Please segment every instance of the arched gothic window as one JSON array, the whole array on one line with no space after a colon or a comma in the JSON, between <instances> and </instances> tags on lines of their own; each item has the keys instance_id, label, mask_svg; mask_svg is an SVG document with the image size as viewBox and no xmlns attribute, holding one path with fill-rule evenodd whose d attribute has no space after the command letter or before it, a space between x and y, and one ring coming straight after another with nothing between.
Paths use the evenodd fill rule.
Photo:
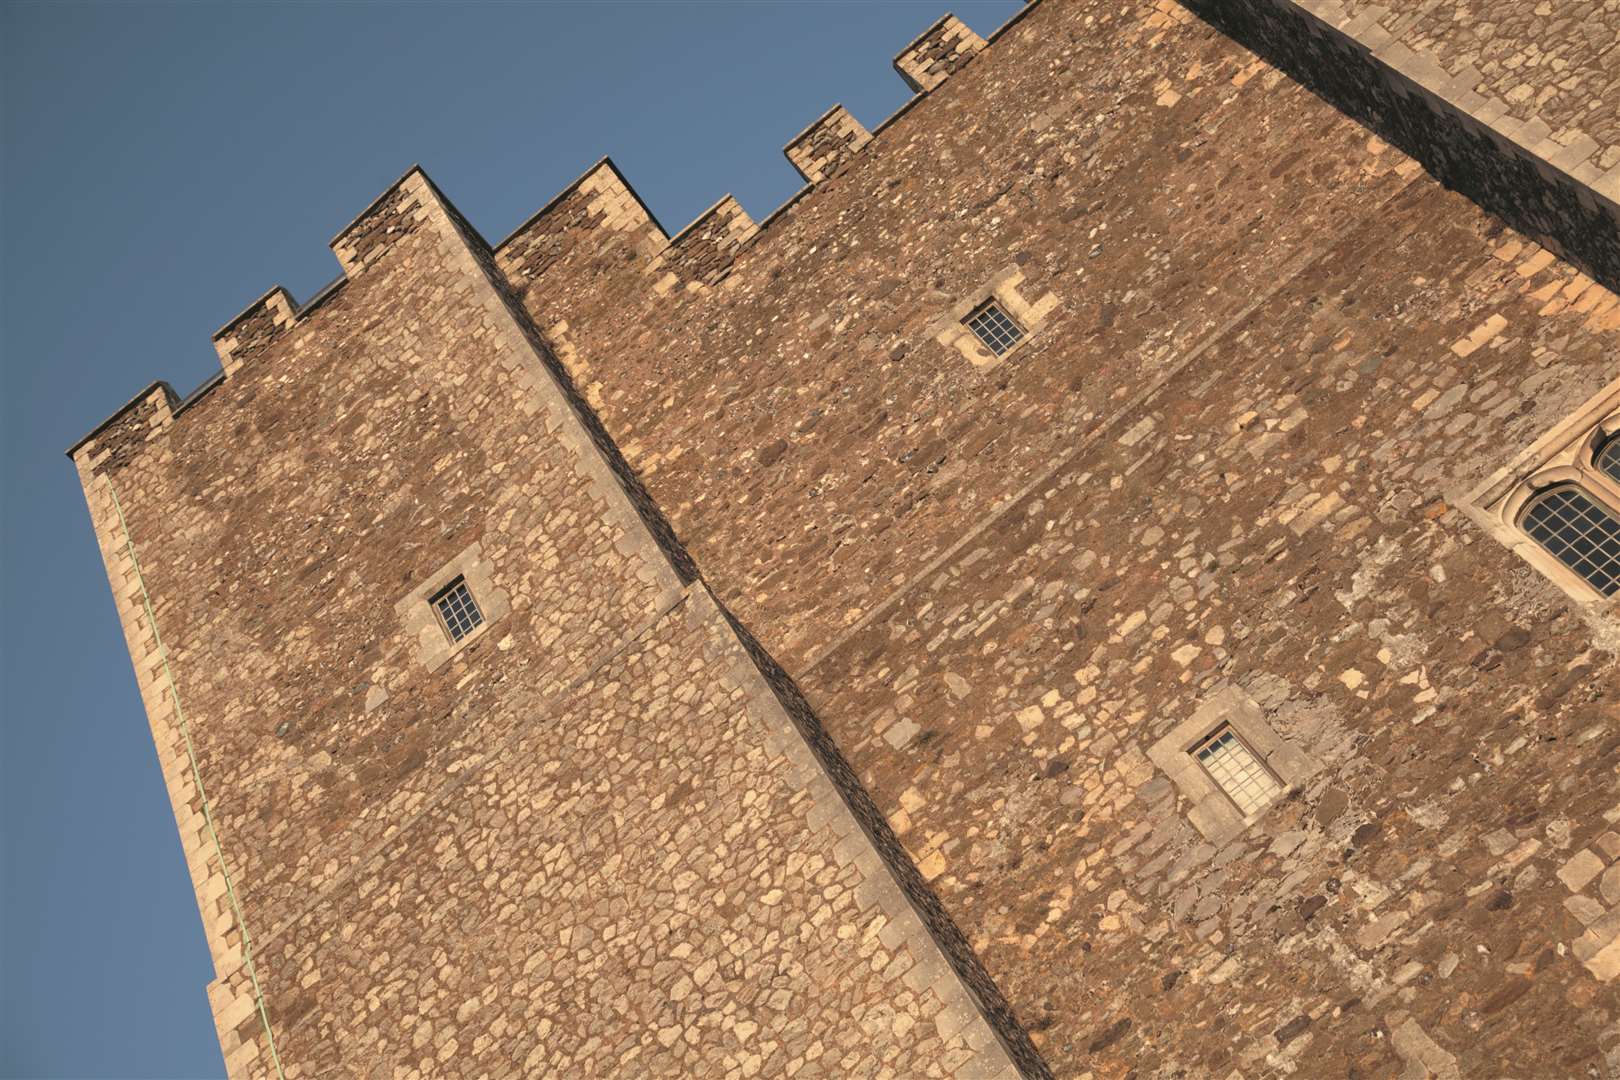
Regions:
<instances>
[{"instance_id":1,"label":"arched gothic window","mask_svg":"<svg viewBox=\"0 0 1620 1080\"><path fill-rule=\"evenodd\" d=\"M1610 437L1599 448L1594 458L1595 467L1615 481L1620 483L1620 433Z\"/></svg>"},{"instance_id":2,"label":"arched gothic window","mask_svg":"<svg viewBox=\"0 0 1620 1080\"><path fill-rule=\"evenodd\" d=\"M1611 596L1620 590L1620 519L1573 483L1552 487L1537 495L1527 503L1521 521L1526 533L1565 566L1579 575L1603 596Z\"/></svg>"},{"instance_id":3,"label":"arched gothic window","mask_svg":"<svg viewBox=\"0 0 1620 1080\"><path fill-rule=\"evenodd\" d=\"M1462 510L1576 601L1600 606L1592 610L1606 617L1620 616L1620 379L1616 379L1582 403L1510 462L1461 499Z\"/></svg>"}]
</instances>

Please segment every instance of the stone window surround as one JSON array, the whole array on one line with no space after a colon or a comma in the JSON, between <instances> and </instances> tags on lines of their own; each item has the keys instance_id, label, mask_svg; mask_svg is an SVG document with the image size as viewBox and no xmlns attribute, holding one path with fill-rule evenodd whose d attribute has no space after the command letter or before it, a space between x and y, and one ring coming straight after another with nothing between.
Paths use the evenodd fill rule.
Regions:
<instances>
[{"instance_id":1,"label":"stone window surround","mask_svg":"<svg viewBox=\"0 0 1620 1080\"><path fill-rule=\"evenodd\" d=\"M1590 398L1505 467L1499 470L1459 501L1464 512L1493 537L1557 585L1570 599L1595 612L1620 613L1620 594L1608 599L1534 540L1519 525L1531 499L1555 485L1573 484L1620 519L1620 485L1596 468L1595 457L1607 439L1620 434L1620 379L1616 379Z\"/></svg>"},{"instance_id":2,"label":"stone window surround","mask_svg":"<svg viewBox=\"0 0 1620 1080\"><path fill-rule=\"evenodd\" d=\"M483 638L511 609L509 594L494 584L494 565L483 555L480 541L475 541L431 574L395 605L402 631L416 642L416 660L430 672L438 671L454 656ZM453 643L431 601L459 577L463 578L485 620L459 640Z\"/></svg>"},{"instance_id":3,"label":"stone window surround","mask_svg":"<svg viewBox=\"0 0 1620 1080\"><path fill-rule=\"evenodd\" d=\"M1207 841L1218 846L1239 835L1273 807L1322 767L1320 762L1283 738L1268 724L1258 703L1240 688L1229 683L1213 692L1193 714L1148 748L1148 755L1192 804L1187 817ZM1246 816L1191 753L1223 727L1229 727L1281 784L1282 794L1257 811Z\"/></svg>"},{"instance_id":4,"label":"stone window surround","mask_svg":"<svg viewBox=\"0 0 1620 1080\"><path fill-rule=\"evenodd\" d=\"M1027 302L1017 287L1025 280L1022 271L1014 264L1006 267L969 294L969 298L956 305L929 327L929 332L941 345L958 350L976 369L988 371L1024 350L1035 337L1040 325L1058 305L1058 298L1050 290L1033 303ZM1024 331L1023 337L998 357L986 347L964 321L979 309L993 302Z\"/></svg>"}]
</instances>

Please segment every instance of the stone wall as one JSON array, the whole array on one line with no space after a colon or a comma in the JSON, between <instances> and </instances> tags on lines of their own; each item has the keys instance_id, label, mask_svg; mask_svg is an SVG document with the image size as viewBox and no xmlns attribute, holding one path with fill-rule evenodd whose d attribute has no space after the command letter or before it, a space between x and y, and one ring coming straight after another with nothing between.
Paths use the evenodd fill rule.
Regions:
<instances>
[{"instance_id":1,"label":"stone wall","mask_svg":"<svg viewBox=\"0 0 1620 1080\"><path fill-rule=\"evenodd\" d=\"M415 169L332 242L348 279L302 312L276 289L217 335L227 376L173 420L173 396L156 387L75 449L171 786L221 977L210 991L231 1076L313 1076L384 1058L422 1068L422 1044L377 1033L437 1031L432 1053L503 1069L527 1058L609 1074L631 1067L674 1076L701 1062L749 1076L793 1062L804 1074L1012 1075L1007 1051L884 862L787 718L711 601L689 598L690 560L498 278L495 256ZM531 997L500 997L511 1014L474 1031L464 993L451 1001L414 983L435 956L483 957L494 927L550 927L523 947L548 946ZM424 597L455 572L472 584L488 623L452 649ZM144 604L142 581L161 629L220 844L214 848ZM682 1009L646 1014L686 973L707 987ZM637 1001L602 1014L591 997L612 984ZM417 920L408 948L382 949L406 917ZM253 949L224 892L222 849ZM125 522L145 575L137 581L123 535ZM729 1044L703 1027L726 1020ZM627 845L604 869L604 845Z\"/></svg>"},{"instance_id":2,"label":"stone wall","mask_svg":"<svg viewBox=\"0 0 1620 1080\"><path fill-rule=\"evenodd\" d=\"M698 588L440 788L336 888L258 947L281 1057L298 1065L290 1076L368 1075L377 1068L425 1076L1015 1076L1008 1061L825 779L706 592Z\"/></svg>"},{"instance_id":3,"label":"stone wall","mask_svg":"<svg viewBox=\"0 0 1620 1080\"><path fill-rule=\"evenodd\" d=\"M896 56L893 66L915 92L926 93L940 85L985 47L986 41L953 16L947 14L937 21Z\"/></svg>"},{"instance_id":4,"label":"stone wall","mask_svg":"<svg viewBox=\"0 0 1620 1080\"><path fill-rule=\"evenodd\" d=\"M809 185L819 183L834 177L854 155L860 152L871 139L870 133L843 106L835 106L788 143L783 152Z\"/></svg>"},{"instance_id":5,"label":"stone wall","mask_svg":"<svg viewBox=\"0 0 1620 1080\"><path fill-rule=\"evenodd\" d=\"M723 288L656 291L639 275L553 275L521 296L540 326L553 310L569 310L565 362L723 600L789 669L846 631L959 540L962 528L1018 492L1144 385L1249 309L1264 290L1419 175L1420 169L1208 27L1135 8L1128 18L1082 5L1041 5L783 213L739 251ZM1013 273L1031 303L1050 293L1056 304L1014 362L983 372L935 339L940 319Z\"/></svg>"},{"instance_id":6,"label":"stone wall","mask_svg":"<svg viewBox=\"0 0 1620 1080\"><path fill-rule=\"evenodd\" d=\"M715 589L792 675L1058 1075L1212 1075L1307 1066L1376 1075L1409 1067L1535 1069L1540 1045L1558 1031L1572 1070L1597 1061L1614 1041L1606 988L1572 950L1586 932L1555 873L1608 826L1593 795L1543 779L1605 768L1605 744L1573 739L1611 717L1616 629L1584 615L1455 510L1458 494L1508 460L1613 375L1620 302L1603 286L1425 176L1421 165L1180 7L1048 3L1034 10L770 222L735 258L723 289L648 294L628 279L613 306L582 288L569 328L572 364ZM1321 766L1295 795L1229 844L1208 845L1149 749L1226 685ZM982 371L936 339L939 322L1011 269L1026 300L1056 299L1036 334L1007 362ZM1498 701L1528 687L1504 726ZM1183 1019L1220 1013L1232 1021L1206 1029Z\"/></svg>"},{"instance_id":7,"label":"stone wall","mask_svg":"<svg viewBox=\"0 0 1620 1080\"><path fill-rule=\"evenodd\" d=\"M1392 13L1377 5L1336 0L1191 0L1191 7L1414 155L1433 173L1615 288L1620 286L1620 145L1600 142L1576 125L1568 103L1578 101L1579 121L1609 133L1620 120L1620 105L1609 87L1620 87L1612 14L1587 23L1553 16L1552 5L1517 2L1490 5L1488 18L1475 17L1462 5L1438 4ZM1495 93L1510 84L1506 99Z\"/></svg>"},{"instance_id":8,"label":"stone wall","mask_svg":"<svg viewBox=\"0 0 1620 1080\"><path fill-rule=\"evenodd\" d=\"M1321 68L1326 101L1182 6L1047 0L987 39L946 18L901 54L924 93L871 135L811 145L809 187L759 226L729 197L669 239L609 163L596 166L492 252L416 172L333 241L349 280L301 313L270 294L219 336L229 378L178 414L167 392L150 391L76 450L185 834L196 837L196 795L173 767L171 718L110 517L109 482L124 495L243 889L279 1033L302 1076L378 1060L429 1074L488 1060L492 1071L981 1075L986 1067L1075 1076L1610 1075L1620 1069L1620 832L1614 606L1576 604L1461 512L1460 500L1618 374L1620 297L1523 231L1586 230L1601 272L1608 235L1579 191L1563 197L1535 166L1456 136L1445 110L1413 111L1341 41L1258 5L1199 5L1235 34ZM1286 798L1227 831L1209 830L1164 741L1214 708L1233 708L1301 762ZM395 605L461 559L500 582L510 611L476 644L430 670ZM205 850L191 864L216 943L216 1009L233 1063L264 1068L250 990ZM1483 202L1534 191L1504 224L1329 101L1369 118L1386 104L1431 161L1484 170ZM959 317L992 295L1028 320L1027 340L988 362L963 343Z\"/></svg>"},{"instance_id":9,"label":"stone wall","mask_svg":"<svg viewBox=\"0 0 1620 1080\"><path fill-rule=\"evenodd\" d=\"M1504 114L1526 123L1540 121L1549 137L1562 148L1590 145L1593 164L1601 173L1620 166L1620 12L1612 0L1564 0L1556 5L1538 0L1504 0L1482 7L1454 1L1394 8L1361 0L1339 0L1347 16L1369 30L1376 27L1417 54L1428 56L1449 73L1475 72L1475 92L1503 106Z\"/></svg>"},{"instance_id":10,"label":"stone wall","mask_svg":"<svg viewBox=\"0 0 1620 1080\"><path fill-rule=\"evenodd\" d=\"M1059 1074L1224 1075L1300 1067L1310 1075L1387 1075L1404 1068L1393 1032L1423 1030L1470 1075L1579 1075L1616 1042L1614 995L1571 952L1592 909L1568 909L1560 868L1610 826L1618 623L1590 626L1558 592L1459 514L1454 499L1615 376L1615 298L1492 227L1460 199L1424 185L1335 247L1135 407L1122 411L1015 504L974 524L953 556L906 584L882 614L800 674L801 684ZM1306 784L1244 834L1217 849L1192 826L1190 804L1148 757L1156 741L1227 684L1240 687L1280 735L1325 764ZM1235 1009L1221 1027L1181 1020ZM1555 1071L1539 1072L1548 1043L1560 1047Z\"/></svg>"}]
</instances>

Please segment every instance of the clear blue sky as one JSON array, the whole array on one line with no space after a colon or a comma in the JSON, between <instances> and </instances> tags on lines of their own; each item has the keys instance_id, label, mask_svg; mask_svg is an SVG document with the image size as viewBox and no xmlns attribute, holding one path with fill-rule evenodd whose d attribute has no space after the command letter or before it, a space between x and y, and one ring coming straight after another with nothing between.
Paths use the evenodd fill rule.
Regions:
<instances>
[{"instance_id":1,"label":"clear blue sky","mask_svg":"<svg viewBox=\"0 0 1620 1080\"><path fill-rule=\"evenodd\" d=\"M947 9L985 35L1017 11L1017 1L896 3L412 4L0 3L0 106L3 110L0 342L4 498L0 534L3 687L0 739L0 1077L223 1077L204 990L212 975L186 869L78 483L63 450L155 377L184 394L218 369L207 335L276 282L303 300L338 271L325 242L412 163L418 161L486 236L498 240L599 157L609 153L672 233L729 190L760 220L800 185L779 147L835 101L873 127L907 98L891 56Z\"/></svg>"}]
</instances>

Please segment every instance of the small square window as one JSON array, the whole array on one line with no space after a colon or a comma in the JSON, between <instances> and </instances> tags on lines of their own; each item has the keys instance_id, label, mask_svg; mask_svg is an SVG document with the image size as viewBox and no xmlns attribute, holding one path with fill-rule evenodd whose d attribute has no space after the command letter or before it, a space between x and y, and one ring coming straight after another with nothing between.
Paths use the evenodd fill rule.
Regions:
<instances>
[{"instance_id":1,"label":"small square window","mask_svg":"<svg viewBox=\"0 0 1620 1080\"><path fill-rule=\"evenodd\" d=\"M1253 752L1237 736L1229 725L1224 725L1191 750L1193 756L1246 817L1258 813L1282 794L1282 786Z\"/></svg>"},{"instance_id":2,"label":"small square window","mask_svg":"<svg viewBox=\"0 0 1620 1080\"><path fill-rule=\"evenodd\" d=\"M467 585L464 577L458 577L430 600L452 642L459 642L484 622L484 618Z\"/></svg>"},{"instance_id":3,"label":"small square window","mask_svg":"<svg viewBox=\"0 0 1620 1080\"><path fill-rule=\"evenodd\" d=\"M1004 355L1025 336L1023 331L1003 310L999 305L992 301L979 308L963 322L996 357Z\"/></svg>"}]
</instances>

